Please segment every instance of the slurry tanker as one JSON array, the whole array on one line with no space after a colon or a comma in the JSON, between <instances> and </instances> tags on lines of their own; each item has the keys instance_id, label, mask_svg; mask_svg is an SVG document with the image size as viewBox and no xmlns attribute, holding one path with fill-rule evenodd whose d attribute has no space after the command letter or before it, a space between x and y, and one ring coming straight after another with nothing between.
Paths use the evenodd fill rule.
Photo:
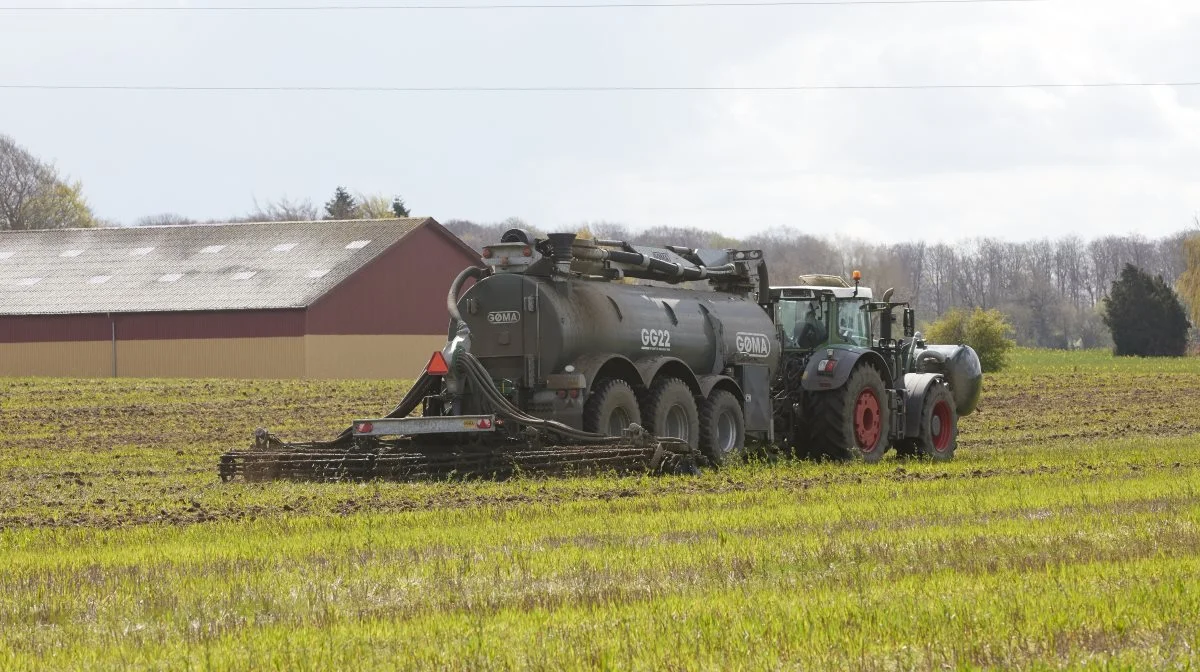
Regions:
<instances>
[{"instance_id":1,"label":"slurry tanker","mask_svg":"<svg viewBox=\"0 0 1200 672\"><path fill-rule=\"evenodd\" d=\"M913 309L885 292L877 301L855 271L851 282L837 276L803 276L795 286L771 286L761 250L648 247L557 232L540 239L516 228L482 250L483 265L464 269L448 289L449 337L396 408L381 418L357 419L332 441L286 442L265 429L257 429L252 447L223 454L219 466L221 478L404 479L463 477L505 478L520 473L582 473L600 470L681 473L731 464L757 445L801 456L876 462L889 450L938 461L951 459L957 446L957 420L975 410L983 381L978 356L968 345L928 345L916 331Z\"/></svg>"}]
</instances>

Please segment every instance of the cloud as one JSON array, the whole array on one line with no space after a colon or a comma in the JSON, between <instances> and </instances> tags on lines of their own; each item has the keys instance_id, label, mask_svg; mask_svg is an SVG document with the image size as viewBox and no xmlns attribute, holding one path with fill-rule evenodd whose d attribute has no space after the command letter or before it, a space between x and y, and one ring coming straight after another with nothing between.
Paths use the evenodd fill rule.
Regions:
<instances>
[{"instance_id":1,"label":"cloud","mask_svg":"<svg viewBox=\"0 0 1200 672\"><path fill-rule=\"evenodd\" d=\"M1200 91L1157 89L1072 89L762 92L714 93L704 103L706 121L696 134L676 135L648 161L632 169L607 173L602 182L625 219L644 225L668 223L706 226L740 234L780 225L896 240L922 235L943 240L983 235L1019 239L1079 232L1090 235L1136 231L1155 236L1187 227L1200 201ZM1200 8L1175 3L1057 2L1042 5L980 10L937 7L867 16L860 12L830 15L746 53L710 74L709 85L1126 82L1195 79L1200 57L1189 39L1200 31ZM575 204L592 201L581 189L566 189Z\"/></svg>"}]
</instances>

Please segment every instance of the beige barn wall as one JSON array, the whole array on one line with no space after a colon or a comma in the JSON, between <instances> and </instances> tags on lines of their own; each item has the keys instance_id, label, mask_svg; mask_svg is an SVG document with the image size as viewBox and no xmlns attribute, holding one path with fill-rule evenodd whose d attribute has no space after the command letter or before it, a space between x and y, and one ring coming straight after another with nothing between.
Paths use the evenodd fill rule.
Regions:
<instances>
[{"instance_id":1,"label":"beige barn wall","mask_svg":"<svg viewBox=\"0 0 1200 672\"><path fill-rule=\"evenodd\" d=\"M306 378L329 379L414 379L420 374L432 353L445 345L445 335L310 335L302 337L137 340L117 342L117 377L244 378L291 379ZM0 344L0 376L109 377L113 374L112 343L108 341L83 341Z\"/></svg>"},{"instance_id":2,"label":"beige barn wall","mask_svg":"<svg viewBox=\"0 0 1200 672\"><path fill-rule=\"evenodd\" d=\"M0 344L0 376L100 377L112 376L112 341L83 341L79 342L57 342L11 343Z\"/></svg>"},{"instance_id":3,"label":"beige barn wall","mask_svg":"<svg viewBox=\"0 0 1200 672\"><path fill-rule=\"evenodd\" d=\"M304 353L305 345L303 337L270 337L264 338L180 339L118 341L117 354L117 369L119 377L246 378L299 378L304 376Z\"/></svg>"},{"instance_id":4,"label":"beige barn wall","mask_svg":"<svg viewBox=\"0 0 1200 672\"><path fill-rule=\"evenodd\" d=\"M442 350L446 343L446 336L437 335L306 335L306 369L308 378L393 379L413 379L419 376L434 351Z\"/></svg>"}]
</instances>

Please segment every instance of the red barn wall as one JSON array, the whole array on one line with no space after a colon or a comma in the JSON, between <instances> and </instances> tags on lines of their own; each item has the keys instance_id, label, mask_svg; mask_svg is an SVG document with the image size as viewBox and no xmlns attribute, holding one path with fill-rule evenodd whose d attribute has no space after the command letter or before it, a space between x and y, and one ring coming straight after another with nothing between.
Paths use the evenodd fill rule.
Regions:
<instances>
[{"instance_id":1,"label":"red barn wall","mask_svg":"<svg viewBox=\"0 0 1200 672\"><path fill-rule=\"evenodd\" d=\"M318 378L415 378L423 369L433 351L444 347L449 318L445 303L447 291L454 278L467 266L482 264L478 255L438 224L428 224L417 228L309 307L307 319L306 355L308 376Z\"/></svg>"}]
</instances>

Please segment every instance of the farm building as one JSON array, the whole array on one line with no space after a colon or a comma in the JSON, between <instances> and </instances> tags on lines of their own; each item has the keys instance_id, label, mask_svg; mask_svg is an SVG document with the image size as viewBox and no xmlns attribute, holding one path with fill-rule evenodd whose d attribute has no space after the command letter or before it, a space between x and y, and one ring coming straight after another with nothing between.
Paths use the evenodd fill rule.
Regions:
<instances>
[{"instance_id":1,"label":"farm building","mask_svg":"<svg viewBox=\"0 0 1200 672\"><path fill-rule=\"evenodd\" d=\"M432 352L444 346L447 329L446 291L458 271L480 261L474 251L432 219L404 219L237 224L0 232L0 376L319 378L410 378L420 372Z\"/></svg>"}]
</instances>

